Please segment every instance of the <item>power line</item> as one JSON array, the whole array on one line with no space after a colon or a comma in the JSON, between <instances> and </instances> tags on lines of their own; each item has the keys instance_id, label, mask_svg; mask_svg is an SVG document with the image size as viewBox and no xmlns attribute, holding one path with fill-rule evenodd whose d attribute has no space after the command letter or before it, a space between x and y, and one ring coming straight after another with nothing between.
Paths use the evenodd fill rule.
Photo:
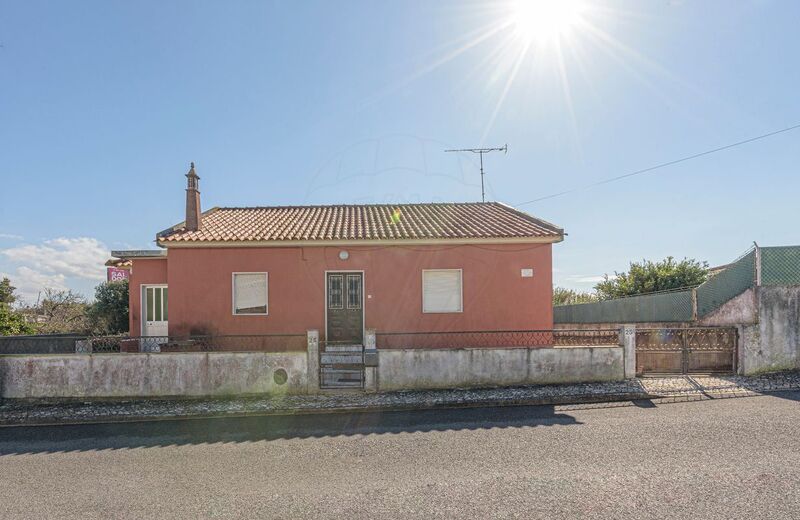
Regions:
<instances>
[{"instance_id":1,"label":"power line","mask_svg":"<svg viewBox=\"0 0 800 520\"><path fill-rule=\"evenodd\" d=\"M517 204L517 207L557 197L582 190L606 184L630 177L650 172L662 168L680 163L725 150L767 138L776 135L800 128L800 123L795 125L733 143L720 147L698 153L636 171L603 180L581 186Z\"/></svg>"}]
</instances>

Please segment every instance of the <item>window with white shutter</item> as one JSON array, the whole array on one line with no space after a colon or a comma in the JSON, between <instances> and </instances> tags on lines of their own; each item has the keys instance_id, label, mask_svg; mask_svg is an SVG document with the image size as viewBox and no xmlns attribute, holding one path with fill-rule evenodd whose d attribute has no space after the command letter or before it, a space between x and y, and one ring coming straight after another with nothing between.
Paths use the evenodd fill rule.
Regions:
<instances>
[{"instance_id":1,"label":"window with white shutter","mask_svg":"<svg viewBox=\"0 0 800 520\"><path fill-rule=\"evenodd\" d=\"M268 277L267 273L233 273L233 313L237 315L264 315L268 314Z\"/></svg>"},{"instance_id":2,"label":"window with white shutter","mask_svg":"<svg viewBox=\"0 0 800 520\"><path fill-rule=\"evenodd\" d=\"M422 275L423 297L423 313L457 313L462 312L462 269L434 269L432 270L423 270Z\"/></svg>"}]
</instances>

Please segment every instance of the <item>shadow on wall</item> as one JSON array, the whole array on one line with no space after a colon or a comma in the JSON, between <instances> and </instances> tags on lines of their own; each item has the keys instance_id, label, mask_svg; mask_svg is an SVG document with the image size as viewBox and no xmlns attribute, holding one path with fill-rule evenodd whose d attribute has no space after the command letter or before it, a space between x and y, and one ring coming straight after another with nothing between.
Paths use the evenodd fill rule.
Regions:
<instances>
[{"instance_id":1,"label":"shadow on wall","mask_svg":"<svg viewBox=\"0 0 800 520\"><path fill-rule=\"evenodd\" d=\"M329 414L181 420L171 421L42 427L24 427L0 428L0 455L61 452L73 452L212 443L247 442L375 434L532 427L562 425L582 425L571 415L556 412L554 405L526 407L480 408L377 413Z\"/></svg>"}]
</instances>

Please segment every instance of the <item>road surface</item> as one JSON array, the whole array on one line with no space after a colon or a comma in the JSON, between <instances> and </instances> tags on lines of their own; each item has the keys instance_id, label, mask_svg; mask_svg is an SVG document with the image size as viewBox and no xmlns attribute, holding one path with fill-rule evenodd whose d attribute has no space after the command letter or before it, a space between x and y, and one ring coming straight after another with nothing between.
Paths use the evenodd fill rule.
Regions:
<instances>
[{"instance_id":1,"label":"road surface","mask_svg":"<svg viewBox=\"0 0 800 520\"><path fill-rule=\"evenodd\" d=\"M652 518L800 518L800 392L789 392L778 395L684 403L589 407L519 407L371 414L340 414L288 417L165 421L148 423L0 429L0 518L221 518L244 517L277 518Z\"/></svg>"}]
</instances>

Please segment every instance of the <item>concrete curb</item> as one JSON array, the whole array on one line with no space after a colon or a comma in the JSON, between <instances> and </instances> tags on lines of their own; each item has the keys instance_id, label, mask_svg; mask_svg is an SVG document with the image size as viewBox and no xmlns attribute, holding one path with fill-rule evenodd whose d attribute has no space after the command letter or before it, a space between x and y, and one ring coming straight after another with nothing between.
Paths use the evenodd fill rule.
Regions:
<instances>
[{"instance_id":1,"label":"concrete curb","mask_svg":"<svg viewBox=\"0 0 800 520\"><path fill-rule=\"evenodd\" d=\"M585 405L607 403L630 403L641 400L650 400L660 404L741 397L753 397L780 392L800 390L800 386L759 392L737 389L655 394L644 392L636 392L615 394L555 397L536 399L493 399L458 402L429 402L400 404L385 406L350 406L241 411L227 412L211 414L203 413L176 415L150 414L134 415L108 415L84 416L77 420L65 420L61 421L35 417L17 421L7 421L0 417L0 428L28 427L33 426L58 426L96 424L104 424L202 419L308 415L321 414L362 413L420 411L444 409L479 408L517 406L546 406Z\"/></svg>"}]
</instances>

